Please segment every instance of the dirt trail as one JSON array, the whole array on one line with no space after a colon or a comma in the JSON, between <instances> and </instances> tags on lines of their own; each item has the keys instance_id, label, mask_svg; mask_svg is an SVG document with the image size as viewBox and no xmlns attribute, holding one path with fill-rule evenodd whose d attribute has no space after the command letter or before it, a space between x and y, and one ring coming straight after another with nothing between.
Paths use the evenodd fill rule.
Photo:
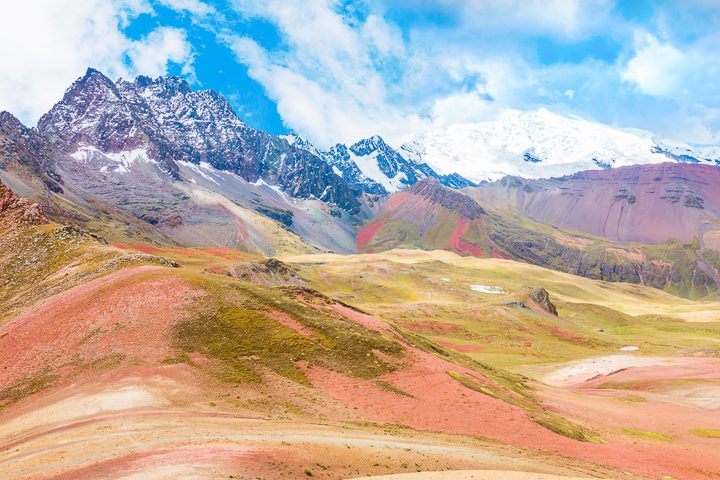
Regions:
<instances>
[{"instance_id":1,"label":"dirt trail","mask_svg":"<svg viewBox=\"0 0 720 480\"><path fill-rule=\"evenodd\" d=\"M573 477L552 475L536 473L504 471L494 470L474 470L470 471L436 472L424 472L404 474L387 475L370 477L363 477L356 480L372 479L373 480L588 480L590 477Z\"/></svg>"},{"instance_id":2,"label":"dirt trail","mask_svg":"<svg viewBox=\"0 0 720 480\"><path fill-rule=\"evenodd\" d=\"M411 437L396 433L391 435L346 427L342 428L295 422L243 418L228 412L176 411L169 409L140 410L136 408L57 426L17 440L12 447L0 450L0 471L4 480L51 478L55 480L102 478L227 478L234 474L236 478L275 477L281 472L288 478L302 478L308 470L321 479L332 472L332 478L406 471L410 466L427 470L466 469L522 470L572 475L576 466L559 458L534 458L530 455L505 450L501 447L460 439L434 437L413 433Z\"/></svg>"}]
</instances>

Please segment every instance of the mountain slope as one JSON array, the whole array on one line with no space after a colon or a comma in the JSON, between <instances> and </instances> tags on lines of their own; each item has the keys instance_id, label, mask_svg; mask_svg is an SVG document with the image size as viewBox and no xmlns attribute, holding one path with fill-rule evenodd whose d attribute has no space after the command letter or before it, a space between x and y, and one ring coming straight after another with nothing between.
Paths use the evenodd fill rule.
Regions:
<instances>
[{"instance_id":1,"label":"mountain slope","mask_svg":"<svg viewBox=\"0 0 720 480\"><path fill-rule=\"evenodd\" d=\"M714 166L661 163L663 164L630 166L611 170L582 172L562 178L533 180L509 177L468 191L474 197L497 208L504 208L532 219L555 227L580 231L623 242L662 243L673 239L688 243L699 240L704 247L720 249L720 169Z\"/></svg>"},{"instance_id":2,"label":"mountain slope","mask_svg":"<svg viewBox=\"0 0 720 480\"><path fill-rule=\"evenodd\" d=\"M190 467L194 477L207 470L209 476L267 476L278 469L278 458L284 458L283 472L294 477L307 476L308 469L346 476L359 466L371 473L404 470L416 447L405 443L397 458L383 447L381 466L368 437L384 446L386 438L372 422L407 424L417 429L471 436L483 435L530 448L552 442L569 451L598 438L590 430L555 415L534 400L523 378L435 348L431 343L306 287L275 288L236 280L221 271L261 263L265 260L226 251L170 249L183 267L148 255L124 253L81 234L63 237L50 225L57 247L40 250L45 260L22 272L56 279L52 291L39 282L13 283L0 300L0 311L12 314L0 322L0 347L6 354L0 360L0 440L4 478L20 478L28 475L86 477L128 475L155 477L160 469L176 478L179 468ZM462 460L455 460L452 449L417 457L417 465L479 465L477 445L464 447ZM28 245L24 238L1 237L3 252L16 252ZM360 410L344 391L359 388L372 403ZM437 442L430 433L407 431L412 437ZM4 279L13 266L0 256L0 270ZM19 292L25 302L19 312L12 308ZM454 406L456 418L442 420L443 412ZM377 415L372 409L390 404L395 408ZM357 450L344 442L357 437L361 452ZM304 441L287 443L299 431ZM27 263L33 254L23 250L21 258ZM21 207L14 198L8 212Z\"/></svg>"},{"instance_id":3,"label":"mountain slope","mask_svg":"<svg viewBox=\"0 0 720 480\"><path fill-rule=\"evenodd\" d=\"M370 224L358 231L357 238L357 250L368 253L402 247L415 246L429 250L445 248L458 253L478 256L489 255L492 250L483 218L485 211L469 197L463 194L442 186L437 180L430 178L422 181L407 190L393 194L385 202Z\"/></svg>"},{"instance_id":4,"label":"mountain slope","mask_svg":"<svg viewBox=\"0 0 720 480\"><path fill-rule=\"evenodd\" d=\"M285 140L249 128L237 116L224 98L212 91L192 91L184 81L175 77L146 78L114 82L90 68L86 75L76 81L57 105L41 119L37 129L26 128L10 114L0 114L0 179L43 205L47 215L57 221L76 225L119 243L146 243L233 247L267 255L324 249L352 251L355 225L371 212L364 195L342 179L323 159L306 150L290 146Z\"/></svg>"},{"instance_id":5,"label":"mountain slope","mask_svg":"<svg viewBox=\"0 0 720 480\"><path fill-rule=\"evenodd\" d=\"M426 162L440 173L459 172L474 181L497 180L507 175L514 175L529 178L545 178L572 174L584 170L603 169L628 165L666 162L670 160L686 163L702 163L715 165L720 159L720 148L693 147L686 145L674 145L655 139L650 133L636 130L624 130L570 116L562 116L542 108L537 111L525 112L507 110L495 121L467 124L455 124L443 130L420 135L400 148L403 155L418 162Z\"/></svg>"},{"instance_id":6,"label":"mountain slope","mask_svg":"<svg viewBox=\"0 0 720 480\"><path fill-rule=\"evenodd\" d=\"M309 151L323 158L345 181L364 192L375 195L383 195L396 192L414 184L426 178L436 178L444 185L454 188L463 188L476 185L455 172L449 175L440 175L426 163L412 161L407 159L394 149L385 143L381 137L377 136L361 140L350 146L338 144L325 151L319 149L296 135L292 134L284 137L292 144Z\"/></svg>"},{"instance_id":7,"label":"mountain slope","mask_svg":"<svg viewBox=\"0 0 720 480\"><path fill-rule=\"evenodd\" d=\"M430 179L421 182L410 189L391 195L382 205L377 214L357 235L357 250L366 253L413 247L427 250L442 249L469 256L509 258L594 279L629 282L652 286L685 296L701 297L717 292L720 286L720 279L718 275L720 254L698 249L698 245L670 242L660 245L622 244L579 232L562 231L498 209L489 204L480 204L468 195L445 187Z\"/></svg>"},{"instance_id":8,"label":"mountain slope","mask_svg":"<svg viewBox=\"0 0 720 480\"><path fill-rule=\"evenodd\" d=\"M193 91L184 80L178 77L161 77L154 79L140 76L132 82L120 80L114 83L96 70L90 69L67 90L63 99L41 118L38 124L38 132L80 162L86 162L96 156L103 156L109 170L122 171L129 163L154 161L173 178L178 179L178 162L183 161L195 164L205 162L218 169L230 171L251 183L262 179L270 184L277 185L292 196L303 198L315 197L350 210L359 208L356 196L325 162L309 152L292 147L284 140L250 128L241 121L224 98L213 90Z\"/></svg>"}]
</instances>

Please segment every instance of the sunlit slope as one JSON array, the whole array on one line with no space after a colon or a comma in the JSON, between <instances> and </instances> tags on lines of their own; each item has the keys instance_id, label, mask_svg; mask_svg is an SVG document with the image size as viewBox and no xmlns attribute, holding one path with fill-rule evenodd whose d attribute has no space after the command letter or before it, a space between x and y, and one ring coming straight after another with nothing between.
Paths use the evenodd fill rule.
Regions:
<instances>
[{"instance_id":1,"label":"sunlit slope","mask_svg":"<svg viewBox=\"0 0 720 480\"><path fill-rule=\"evenodd\" d=\"M352 256L324 255L285 258L288 262L302 267L304 274L312 286L337 298L361 307L389 321L479 359L491 360L506 366L553 362L617 351L624 346L640 346L642 353L719 352L720 303L685 300L653 288L629 284L597 281L510 260L463 257L444 251L395 250L379 254ZM551 299L558 307L559 317L539 310L526 300L528 286L542 286L550 292ZM498 290L502 293L482 293L488 290Z\"/></svg>"},{"instance_id":2,"label":"sunlit slope","mask_svg":"<svg viewBox=\"0 0 720 480\"><path fill-rule=\"evenodd\" d=\"M468 189L465 194L445 187L432 180L424 180L409 189L393 194L384 201L377 214L357 233L357 252L374 253L400 248L441 249L467 256L513 259L556 270L598 280L627 282L650 286L689 298L702 298L714 295L718 287L718 272L720 257L714 250L703 250L698 242L684 243L676 240L655 244L622 243L580 231L562 230L532 220L519 212L512 212L474 199L469 195L485 190L479 189ZM583 215L594 216L592 210Z\"/></svg>"}]
</instances>

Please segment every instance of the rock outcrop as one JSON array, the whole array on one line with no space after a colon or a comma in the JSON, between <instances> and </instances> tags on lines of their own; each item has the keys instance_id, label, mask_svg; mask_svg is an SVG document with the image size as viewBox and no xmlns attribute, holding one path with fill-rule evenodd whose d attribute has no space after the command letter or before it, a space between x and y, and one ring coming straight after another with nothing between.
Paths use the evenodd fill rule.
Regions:
<instances>
[{"instance_id":1,"label":"rock outcrop","mask_svg":"<svg viewBox=\"0 0 720 480\"><path fill-rule=\"evenodd\" d=\"M557 316L558 312L556 306L551 302L549 294L545 288L536 286L537 287L528 287L528 295L531 300L540 307L544 310L553 315Z\"/></svg>"},{"instance_id":2,"label":"rock outcrop","mask_svg":"<svg viewBox=\"0 0 720 480\"><path fill-rule=\"evenodd\" d=\"M47 221L39 206L24 198L18 196L10 189L0 182L0 221L4 227L11 227L14 225L33 225L43 223Z\"/></svg>"}]
</instances>

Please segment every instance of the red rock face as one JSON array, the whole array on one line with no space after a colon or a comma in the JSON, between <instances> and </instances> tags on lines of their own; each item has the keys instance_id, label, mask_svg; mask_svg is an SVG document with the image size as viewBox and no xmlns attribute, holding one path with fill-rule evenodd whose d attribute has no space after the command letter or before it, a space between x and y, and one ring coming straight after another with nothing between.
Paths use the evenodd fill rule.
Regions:
<instances>
[{"instance_id":1,"label":"red rock face","mask_svg":"<svg viewBox=\"0 0 720 480\"><path fill-rule=\"evenodd\" d=\"M15 223L20 224L38 224L46 221L38 205L30 203L27 199L15 195L13 191L0 182L0 221L11 224Z\"/></svg>"},{"instance_id":2,"label":"red rock face","mask_svg":"<svg viewBox=\"0 0 720 480\"><path fill-rule=\"evenodd\" d=\"M358 231L357 238L357 247L358 251L362 251L362 246L370 242L373 238L378 230L384 225L385 221L379 221L366 226ZM371 253L370 249L367 253Z\"/></svg>"},{"instance_id":3,"label":"red rock face","mask_svg":"<svg viewBox=\"0 0 720 480\"><path fill-rule=\"evenodd\" d=\"M467 230L470 224L470 220L464 217L459 217L456 221L456 227L451 236L448 242L448 246L451 250L455 250L461 254L467 253L471 255L480 257L483 256L483 250L480 248L470 243L465 241L460 238Z\"/></svg>"},{"instance_id":4,"label":"red rock face","mask_svg":"<svg viewBox=\"0 0 720 480\"><path fill-rule=\"evenodd\" d=\"M490 243L483 219L485 211L475 200L464 194L446 187L435 179L429 178L419 182L407 190L396 193L389 197L373 222L360 229L356 237L358 251L373 252L367 246L376 246L380 251L408 245L407 238L416 238L416 246L428 249L446 249L462 255L486 256L486 252L475 243L486 245Z\"/></svg>"},{"instance_id":5,"label":"red rock face","mask_svg":"<svg viewBox=\"0 0 720 480\"><path fill-rule=\"evenodd\" d=\"M720 216L720 168L704 165L666 163L651 165L640 165L607 170L582 172L571 176L544 180L507 179L476 189L475 196L501 208L515 209L536 221L561 228L577 230L624 242L662 243L673 238L690 243L694 238L710 240L713 232L719 229L715 222Z\"/></svg>"}]
</instances>

